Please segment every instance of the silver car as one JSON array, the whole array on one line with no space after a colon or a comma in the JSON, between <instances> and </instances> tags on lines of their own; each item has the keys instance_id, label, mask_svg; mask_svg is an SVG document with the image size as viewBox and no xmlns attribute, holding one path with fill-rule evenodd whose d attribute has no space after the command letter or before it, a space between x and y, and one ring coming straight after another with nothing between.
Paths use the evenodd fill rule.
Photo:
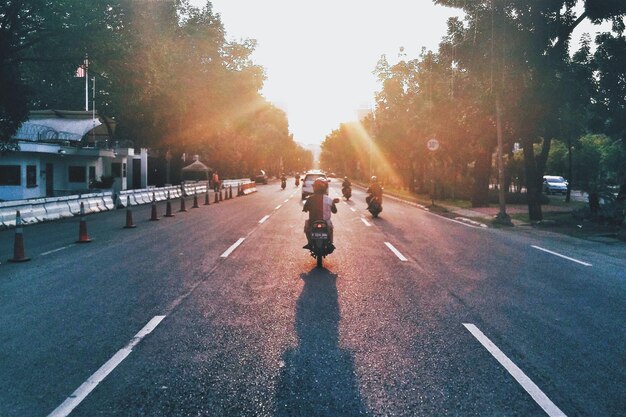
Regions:
<instances>
[{"instance_id":1,"label":"silver car","mask_svg":"<svg viewBox=\"0 0 626 417\"><path fill-rule=\"evenodd\" d=\"M308 171L305 175L302 187L302 198L303 200L314 193L313 188L313 184L316 179L321 178L327 180L326 174L321 171ZM326 193L328 194L328 189Z\"/></svg>"},{"instance_id":2,"label":"silver car","mask_svg":"<svg viewBox=\"0 0 626 417\"><path fill-rule=\"evenodd\" d=\"M543 177L543 185L542 187L544 192L549 195L552 194L561 194L565 195L567 193L568 183L563 177L559 176L551 176L547 175Z\"/></svg>"}]
</instances>

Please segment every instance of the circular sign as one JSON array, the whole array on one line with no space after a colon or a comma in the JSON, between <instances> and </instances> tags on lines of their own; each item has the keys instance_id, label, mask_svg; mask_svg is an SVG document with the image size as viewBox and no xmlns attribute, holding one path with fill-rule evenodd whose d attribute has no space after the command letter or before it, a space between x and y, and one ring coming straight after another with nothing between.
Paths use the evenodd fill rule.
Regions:
<instances>
[{"instance_id":1,"label":"circular sign","mask_svg":"<svg viewBox=\"0 0 626 417\"><path fill-rule=\"evenodd\" d=\"M427 148L431 151L436 151L439 147L439 142L437 139L431 138L433 139L428 140L427 144Z\"/></svg>"}]
</instances>

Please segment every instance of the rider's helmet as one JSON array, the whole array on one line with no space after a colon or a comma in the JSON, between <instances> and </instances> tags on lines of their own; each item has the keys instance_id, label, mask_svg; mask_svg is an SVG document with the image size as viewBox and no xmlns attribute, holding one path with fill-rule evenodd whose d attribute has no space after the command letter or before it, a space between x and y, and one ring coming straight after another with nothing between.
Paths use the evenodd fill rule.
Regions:
<instances>
[{"instance_id":1,"label":"rider's helmet","mask_svg":"<svg viewBox=\"0 0 626 417\"><path fill-rule=\"evenodd\" d=\"M346 176L344 176L344 181L347 181L348 179L348 177Z\"/></svg>"},{"instance_id":2,"label":"rider's helmet","mask_svg":"<svg viewBox=\"0 0 626 417\"><path fill-rule=\"evenodd\" d=\"M377 182L377 178L376 176L372 176L371 178L371 182Z\"/></svg>"},{"instance_id":3,"label":"rider's helmet","mask_svg":"<svg viewBox=\"0 0 626 417\"><path fill-rule=\"evenodd\" d=\"M315 194L325 194L328 188L328 183L322 178L318 178L314 181L313 186L313 190Z\"/></svg>"}]
</instances>

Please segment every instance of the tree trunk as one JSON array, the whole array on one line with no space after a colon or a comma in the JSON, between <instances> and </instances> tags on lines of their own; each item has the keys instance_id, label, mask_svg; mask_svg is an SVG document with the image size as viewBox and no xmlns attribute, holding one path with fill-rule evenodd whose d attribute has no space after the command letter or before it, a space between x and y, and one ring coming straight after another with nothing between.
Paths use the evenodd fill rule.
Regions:
<instances>
[{"instance_id":1,"label":"tree trunk","mask_svg":"<svg viewBox=\"0 0 626 417\"><path fill-rule=\"evenodd\" d=\"M492 161L492 153L490 149L481 149L476 158L473 175L473 181L471 201L473 207L483 207L489 205L489 183Z\"/></svg>"},{"instance_id":2,"label":"tree trunk","mask_svg":"<svg viewBox=\"0 0 626 417\"><path fill-rule=\"evenodd\" d=\"M540 221L543 219L541 205L541 176L537 169L532 140L526 140L523 147L524 160L524 164L526 180L527 198L529 218L532 221Z\"/></svg>"}]
</instances>

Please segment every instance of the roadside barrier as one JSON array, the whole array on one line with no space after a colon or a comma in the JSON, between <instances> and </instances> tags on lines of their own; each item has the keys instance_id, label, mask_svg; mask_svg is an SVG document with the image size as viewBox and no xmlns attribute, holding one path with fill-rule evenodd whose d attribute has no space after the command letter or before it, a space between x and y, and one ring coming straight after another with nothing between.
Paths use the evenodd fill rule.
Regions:
<instances>
[{"instance_id":1,"label":"roadside barrier","mask_svg":"<svg viewBox=\"0 0 626 417\"><path fill-rule=\"evenodd\" d=\"M91 240L88 235L85 217L84 203L82 201L80 204L80 212L79 235L79 239L75 242L78 243L87 243L91 242Z\"/></svg>"},{"instance_id":2,"label":"roadside barrier","mask_svg":"<svg viewBox=\"0 0 626 417\"><path fill-rule=\"evenodd\" d=\"M183 198L187 195L193 195L195 201L198 195L205 193L205 205L210 205L210 189L206 180L196 182L186 182L180 186L170 185L163 187L151 187L147 189L133 190L123 190L114 195L111 191L26 200L20 200L0 202L0 227L8 228L16 226L15 210L20 211L22 225L57 220L64 218L81 216L81 204L83 208L83 215L107 211L119 208L127 208L134 205L151 204L153 200L161 201L176 198ZM256 184L247 179L222 180L220 190L214 193L214 203L233 198L233 188L236 188L238 196L246 195L256 191ZM184 210L184 201L180 203Z\"/></svg>"},{"instance_id":3,"label":"roadside barrier","mask_svg":"<svg viewBox=\"0 0 626 417\"><path fill-rule=\"evenodd\" d=\"M23 230L20 212L19 209L16 213L16 224L14 246L14 253L13 258L7 260L10 262L23 262L31 260L25 254L23 236Z\"/></svg>"}]
</instances>

